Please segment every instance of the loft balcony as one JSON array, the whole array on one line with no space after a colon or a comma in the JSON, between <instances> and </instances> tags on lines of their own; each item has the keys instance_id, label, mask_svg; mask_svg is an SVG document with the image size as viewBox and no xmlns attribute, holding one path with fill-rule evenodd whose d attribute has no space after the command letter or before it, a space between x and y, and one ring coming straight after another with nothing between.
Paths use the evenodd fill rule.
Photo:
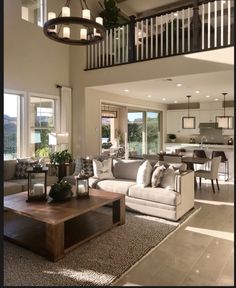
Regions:
<instances>
[{"instance_id":1,"label":"loft balcony","mask_svg":"<svg viewBox=\"0 0 236 288\"><path fill-rule=\"evenodd\" d=\"M179 7L178 10L169 11L164 14L159 14L140 19L136 19L131 16L129 24L106 31L106 37L101 43L87 46L86 57L86 66L85 70L89 70L102 68L161 58L202 51L223 48L234 45L234 1L228 0L223 1L215 0L216 1L208 0L193 0L193 4L187 7L185 6Z\"/></svg>"}]
</instances>

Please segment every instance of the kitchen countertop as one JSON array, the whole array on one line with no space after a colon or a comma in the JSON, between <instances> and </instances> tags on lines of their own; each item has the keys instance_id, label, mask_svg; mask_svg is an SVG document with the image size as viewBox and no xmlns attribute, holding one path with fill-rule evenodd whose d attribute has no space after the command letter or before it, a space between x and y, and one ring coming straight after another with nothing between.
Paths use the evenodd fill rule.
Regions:
<instances>
[{"instance_id":1,"label":"kitchen countertop","mask_svg":"<svg viewBox=\"0 0 236 288\"><path fill-rule=\"evenodd\" d=\"M173 142L171 143L164 143L165 147L171 146L172 148L176 147L177 149L183 147L190 147L188 148L195 147L201 147L201 144L195 143L175 143L177 142L173 143ZM226 149L224 148L230 149L234 149L234 145L230 145L224 144L226 145L208 144L203 144L203 149L219 148Z\"/></svg>"}]
</instances>

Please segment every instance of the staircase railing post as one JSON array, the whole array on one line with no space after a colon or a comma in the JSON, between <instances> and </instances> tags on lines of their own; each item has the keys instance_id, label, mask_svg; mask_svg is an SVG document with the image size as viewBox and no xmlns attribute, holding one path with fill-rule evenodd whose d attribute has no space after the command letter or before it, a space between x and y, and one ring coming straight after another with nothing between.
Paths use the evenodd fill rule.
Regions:
<instances>
[{"instance_id":1,"label":"staircase railing post","mask_svg":"<svg viewBox=\"0 0 236 288\"><path fill-rule=\"evenodd\" d=\"M192 25L192 50L195 51L199 50L201 46L201 27L202 23L199 14L199 8L198 4L199 0L193 0L193 8Z\"/></svg>"},{"instance_id":2,"label":"staircase railing post","mask_svg":"<svg viewBox=\"0 0 236 288\"><path fill-rule=\"evenodd\" d=\"M135 20L136 16L133 15L129 17L130 19L129 27L128 44L128 61L130 62L134 62L136 59L135 39Z\"/></svg>"}]
</instances>

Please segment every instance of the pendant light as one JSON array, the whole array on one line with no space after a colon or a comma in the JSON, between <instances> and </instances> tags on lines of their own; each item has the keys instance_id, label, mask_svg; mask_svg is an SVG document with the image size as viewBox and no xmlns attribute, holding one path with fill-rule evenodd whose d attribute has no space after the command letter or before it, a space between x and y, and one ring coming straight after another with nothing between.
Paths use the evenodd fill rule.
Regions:
<instances>
[{"instance_id":1,"label":"pendant light","mask_svg":"<svg viewBox=\"0 0 236 288\"><path fill-rule=\"evenodd\" d=\"M222 93L223 97L224 97L223 102L223 106L224 112L223 116L216 116L216 121L218 124L218 128L229 129L233 129L233 117L231 116L225 116L225 96L229 93L224 93L226 92Z\"/></svg>"},{"instance_id":2,"label":"pendant light","mask_svg":"<svg viewBox=\"0 0 236 288\"><path fill-rule=\"evenodd\" d=\"M189 109L190 111L189 107L189 103L191 96L189 95L186 96L188 100L188 116L186 117L182 117L182 128L185 129L195 129L195 117L191 117L189 116L190 114Z\"/></svg>"},{"instance_id":3,"label":"pendant light","mask_svg":"<svg viewBox=\"0 0 236 288\"><path fill-rule=\"evenodd\" d=\"M117 118L117 111L111 110L110 109L109 105L107 105L104 104L102 107L101 116L103 118ZM107 110L106 107L106 106L107 106Z\"/></svg>"}]
</instances>

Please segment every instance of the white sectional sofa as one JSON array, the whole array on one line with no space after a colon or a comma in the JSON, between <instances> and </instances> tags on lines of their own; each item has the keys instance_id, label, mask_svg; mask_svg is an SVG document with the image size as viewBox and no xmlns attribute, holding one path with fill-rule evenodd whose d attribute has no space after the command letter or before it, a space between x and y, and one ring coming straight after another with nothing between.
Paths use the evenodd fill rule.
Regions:
<instances>
[{"instance_id":1,"label":"white sectional sofa","mask_svg":"<svg viewBox=\"0 0 236 288\"><path fill-rule=\"evenodd\" d=\"M121 193L125 195L125 202L128 209L134 210L145 214L164 218L176 221L180 218L187 212L194 207L194 171L183 171L179 174L175 176L175 184L174 190L169 190L165 188L148 186L146 187L136 184L136 179L138 170L143 160L131 160L113 159L113 165L112 169L115 179L98 179L94 177L89 177L89 183L90 187L107 191ZM172 165L182 165L178 163Z\"/></svg>"}]
</instances>

